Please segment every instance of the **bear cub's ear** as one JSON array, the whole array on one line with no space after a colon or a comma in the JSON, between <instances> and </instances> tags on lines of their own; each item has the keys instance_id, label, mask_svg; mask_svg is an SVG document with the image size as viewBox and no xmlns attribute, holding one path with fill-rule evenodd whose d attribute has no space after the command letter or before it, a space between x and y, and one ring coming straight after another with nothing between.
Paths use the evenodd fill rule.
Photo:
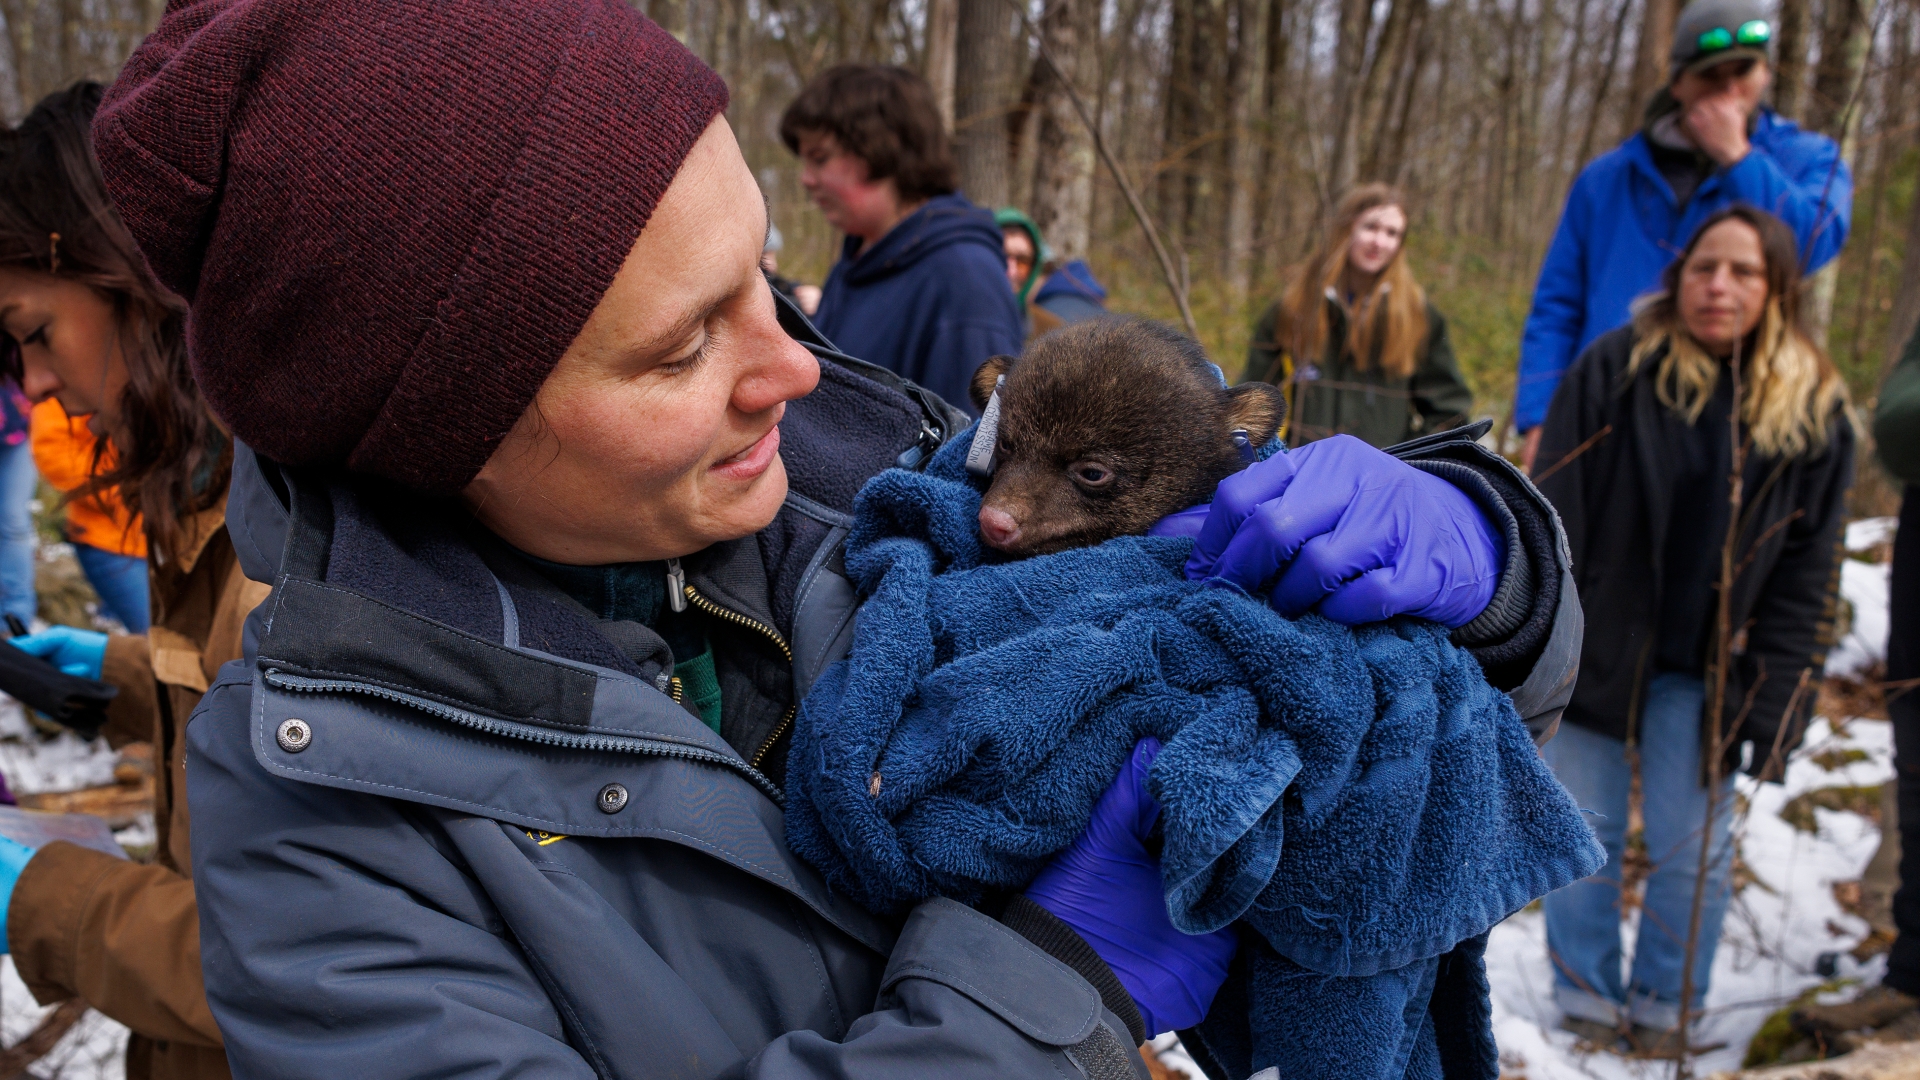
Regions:
<instances>
[{"instance_id":1,"label":"bear cub's ear","mask_svg":"<svg viewBox=\"0 0 1920 1080\"><path fill-rule=\"evenodd\" d=\"M1247 382L1234 387L1228 391L1227 423L1229 431L1245 430L1253 447L1262 447L1277 435L1286 413L1286 402L1282 391L1274 385L1263 382Z\"/></svg>"},{"instance_id":2,"label":"bear cub's ear","mask_svg":"<svg viewBox=\"0 0 1920 1080\"><path fill-rule=\"evenodd\" d=\"M984 410L996 386L999 377L1008 372L1015 360L1013 356L999 355L988 359L973 375L969 389L969 393L976 410Z\"/></svg>"}]
</instances>

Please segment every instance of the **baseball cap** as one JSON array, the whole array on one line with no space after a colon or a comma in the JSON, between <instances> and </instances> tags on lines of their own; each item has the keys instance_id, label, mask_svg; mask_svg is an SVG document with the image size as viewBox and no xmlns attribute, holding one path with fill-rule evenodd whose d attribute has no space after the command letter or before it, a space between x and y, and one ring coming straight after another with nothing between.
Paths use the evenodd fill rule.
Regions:
<instances>
[{"instance_id":1,"label":"baseball cap","mask_svg":"<svg viewBox=\"0 0 1920 1080\"><path fill-rule=\"evenodd\" d=\"M1680 13L1670 53L1670 81L1689 71L1700 71L1731 60L1743 59L1768 60L1774 30L1765 0L1695 0Z\"/></svg>"}]
</instances>

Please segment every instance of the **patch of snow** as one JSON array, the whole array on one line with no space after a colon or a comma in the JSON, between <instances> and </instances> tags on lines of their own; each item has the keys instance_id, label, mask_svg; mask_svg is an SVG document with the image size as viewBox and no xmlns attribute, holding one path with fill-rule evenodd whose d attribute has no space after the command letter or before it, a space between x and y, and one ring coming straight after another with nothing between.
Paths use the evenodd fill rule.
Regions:
<instances>
[{"instance_id":1,"label":"patch of snow","mask_svg":"<svg viewBox=\"0 0 1920 1080\"><path fill-rule=\"evenodd\" d=\"M113 833L114 840L124 848L152 848L157 845L157 830L152 811L141 812L132 824Z\"/></svg>"},{"instance_id":2,"label":"patch of snow","mask_svg":"<svg viewBox=\"0 0 1920 1080\"><path fill-rule=\"evenodd\" d=\"M88 1011L53 1049L30 1068L27 1075L42 1080L124 1080L124 1048L129 1032L125 1027L95 1011ZM17 974L11 956L0 956L0 1037L11 1047L35 1028L53 1008L39 1006Z\"/></svg>"},{"instance_id":3,"label":"patch of snow","mask_svg":"<svg viewBox=\"0 0 1920 1080\"><path fill-rule=\"evenodd\" d=\"M33 737L37 734L27 718L25 708L17 701L4 694L0 694L0 739L17 739Z\"/></svg>"},{"instance_id":4,"label":"patch of snow","mask_svg":"<svg viewBox=\"0 0 1920 1080\"><path fill-rule=\"evenodd\" d=\"M1882 544L1891 543L1897 530L1897 518L1892 516L1860 519L1849 523L1845 530L1844 545L1849 552L1865 552Z\"/></svg>"},{"instance_id":5,"label":"patch of snow","mask_svg":"<svg viewBox=\"0 0 1920 1080\"><path fill-rule=\"evenodd\" d=\"M1760 881L1736 895L1724 927L1696 1043L1727 1043L1695 1060L1696 1075L1738 1067L1749 1041L1767 1015L1824 980L1814 970L1819 955L1848 947L1867 931L1864 922L1842 912L1831 893L1833 882L1857 879L1878 844L1879 830L1858 815L1816 810L1817 834L1799 833L1778 816L1787 801L1813 788L1880 784L1893 777L1891 729L1886 722L1853 719L1842 733L1817 719L1790 763L1784 784L1758 784L1743 775L1735 784L1751 809L1737 823L1743 856ZM1534 910L1517 914L1492 931L1487 955L1496 1036L1506 1068L1534 1080L1649 1080L1671 1076L1671 1063L1630 1061L1608 1053L1581 1052L1572 1033L1560 1030L1542 912ZM1877 981L1885 963L1881 957L1860 965L1842 952L1839 976L1868 986ZM1863 750L1865 758L1830 771L1811 761L1825 750Z\"/></svg>"},{"instance_id":6,"label":"patch of snow","mask_svg":"<svg viewBox=\"0 0 1920 1080\"><path fill-rule=\"evenodd\" d=\"M1148 1040L1159 1058L1159 1062L1176 1075L1186 1077L1190 1080L1207 1080L1205 1073L1187 1053L1175 1033L1167 1032Z\"/></svg>"},{"instance_id":7,"label":"patch of snow","mask_svg":"<svg viewBox=\"0 0 1920 1080\"><path fill-rule=\"evenodd\" d=\"M1851 675L1885 659L1890 622L1889 609L1891 563L1870 564L1847 558L1841 563L1840 597L1849 604L1852 614L1847 634L1829 652L1825 670L1827 675Z\"/></svg>"},{"instance_id":8,"label":"patch of snow","mask_svg":"<svg viewBox=\"0 0 1920 1080\"><path fill-rule=\"evenodd\" d=\"M12 791L19 793L66 791L114 783L113 769L117 756L104 739L83 740L70 731L64 731L49 740L36 732L21 738L0 740L0 770Z\"/></svg>"}]
</instances>

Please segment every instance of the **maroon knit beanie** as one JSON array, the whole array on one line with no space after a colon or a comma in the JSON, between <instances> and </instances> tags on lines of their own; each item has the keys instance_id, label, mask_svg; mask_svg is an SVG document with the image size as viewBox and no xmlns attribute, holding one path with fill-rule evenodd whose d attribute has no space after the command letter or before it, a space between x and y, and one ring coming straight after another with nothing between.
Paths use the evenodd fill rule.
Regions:
<instances>
[{"instance_id":1,"label":"maroon knit beanie","mask_svg":"<svg viewBox=\"0 0 1920 1080\"><path fill-rule=\"evenodd\" d=\"M518 418L607 289L685 156L728 98L724 83L683 46L620 0L311 0L173 0L157 29L133 55L97 113L93 140L109 191L159 280L190 301L189 342L194 372L210 405L239 438L265 456L288 464L344 466L444 494L464 488Z\"/></svg>"}]
</instances>

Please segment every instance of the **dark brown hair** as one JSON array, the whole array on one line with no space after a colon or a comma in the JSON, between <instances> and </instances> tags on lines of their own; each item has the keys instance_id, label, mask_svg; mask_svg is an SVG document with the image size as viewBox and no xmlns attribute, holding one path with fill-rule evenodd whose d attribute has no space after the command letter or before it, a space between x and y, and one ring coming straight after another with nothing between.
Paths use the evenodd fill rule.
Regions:
<instances>
[{"instance_id":1,"label":"dark brown hair","mask_svg":"<svg viewBox=\"0 0 1920 1080\"><path fill-rule=\"evenodd\" d=\"M869 180L893 179L903 200L916 201L953 192L957 188L956 171L947 134L929 85L918 75L903 67L868 64L837 65L812 80L782 114L779 133L788 150L798 153L802 135L828 133L840 147L867 163Z\"/></svg>"},{"instance_id":2,"label":"dark brown hair","mask_svg":"<svg viewBox=\"0 0 1920 1080\"><path fill-rule=\"evenodd\" d=\"M1382 206L1398 206L1411 229L1406 197L1398 188L1378 182L1363 184L1351 190L1339 203L1331 226L1316 254L1295 273L1280 303L1279 341L1300 363L1317 362L1328 333L1326 289L1340 287L1357 222L1366 212ZM1345 345L1353 354L1359 371L1369 370L1377 352L1382 371L1401 379L1412 376L1429 331L1425 294L1413 276L1406 253L1405 233L1398 250L1379 275L1371 294L1355 298Z\"/></svg>"},{"instance_id":3,"label":"dark brown hair","mask_svg":"<svg viewBox=\"0 0 1920 1080\"><path fill-rule=\"evenodd\" d=\"M184 335L185 304L153 281L136 245L107 198L88 135L103 92L99 83L83 82L46 96L16 128L0 133L0 265L43 272L89 285L113 306L128 376L116 422L107 433L115 454L107 460L104 442L96 448L94 479L69 495L75 499L114 488L129 510L141 515L150 541L163 557L171 557L194 539L185 535L186 519L218 505L226 493L232 466L231 442L218 427L190 374ZM17 380L22 375L18 343L0 336L5 372Z\"/></svg>"}]
</instances>

